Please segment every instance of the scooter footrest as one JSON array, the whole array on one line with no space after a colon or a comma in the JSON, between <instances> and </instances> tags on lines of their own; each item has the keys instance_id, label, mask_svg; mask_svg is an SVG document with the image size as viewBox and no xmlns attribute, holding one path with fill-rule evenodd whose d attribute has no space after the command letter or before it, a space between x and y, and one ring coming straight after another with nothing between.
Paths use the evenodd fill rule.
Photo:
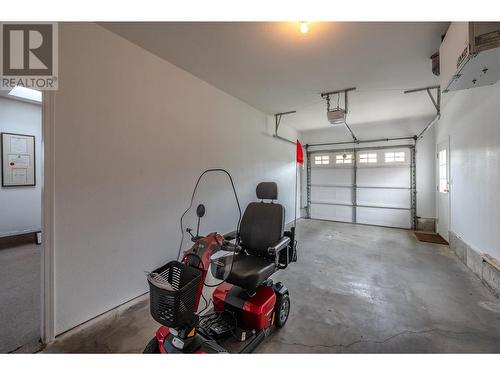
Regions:
<instances>
[{"instance_id":1,"label":"scooter footrest","mask_svg":"<svg viewBox=\"0 0 500 375\"><path fill-rule=\"evenodd\" d=\"M230 336L235 333L236 327L236 321L232 314L227 312L220 313L214 313L207 316L201 317L199 322L198 329L202 332L207 336L215 340L226 338Z\"/></svg>"}]
</instances>

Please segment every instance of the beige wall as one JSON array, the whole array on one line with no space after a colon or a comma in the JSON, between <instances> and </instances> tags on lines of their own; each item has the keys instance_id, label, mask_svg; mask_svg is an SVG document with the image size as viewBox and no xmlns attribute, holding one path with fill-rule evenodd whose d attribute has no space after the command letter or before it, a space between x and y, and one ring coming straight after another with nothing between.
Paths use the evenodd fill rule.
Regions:
<instances>
[{"instance_id":1,"label":"beige wall","mask_svg":"<svg viewBox=\"0 0 500 375\"><path fill-rule=\"evenodd\" d=\"M255 185L262 180L278 181L281 200L288 210L287 221L292 220L295 173L295 146L269 137L273 121L263 113L97 25L88 24L60 24L60 88L55 95L54 132L54 207L55 297L56 333L61 333L148 290L144 272L175 257L180 239L178 219L181 213L187 207L193 186L199 174L206 168L221 167L228 169L233 175L243 208L255 197ZM234 228L236 217L234 202L226 183L224 190L218 187L224 180L211 181L199 199L207 203L207 216L202 225L202 230L228 231ZM282 134L294 138L297 134L284 128Z\"/></svg>"}]
</instances>

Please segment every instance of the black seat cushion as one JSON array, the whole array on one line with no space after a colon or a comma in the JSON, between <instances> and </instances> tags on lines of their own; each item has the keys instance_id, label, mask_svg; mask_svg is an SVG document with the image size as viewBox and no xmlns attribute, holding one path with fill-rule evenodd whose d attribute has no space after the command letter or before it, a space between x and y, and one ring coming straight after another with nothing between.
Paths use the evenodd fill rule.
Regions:
<instances>
[{"instance_id":1,"label":"black seat cushion","mask_svg":"<svg viewBox=\"0 0 500 375\"><path fill-rule=\"evenodd\" d=\"M276 245L283 236L284 226L284 208L281 204L273 203L254 202L248 205L243 215L240 227L240 233L241 245L250 255L266 256L269 247Z\"/></svg>"},{"instance_id":2,"label":"black seat cushion","mask_svg":"<svg viewBox=\"0 0 500 375\"><path fill-rule=\"evenodd\" d=\"M275 272L275 266L273 261L261 257L248 255L241 253L234 255L232 269L227 278L226 281L230 283L241 287L247 290L254 291ZM230 264L231 260L227 259L227 264Z\"/></svg>"}]
</instances>

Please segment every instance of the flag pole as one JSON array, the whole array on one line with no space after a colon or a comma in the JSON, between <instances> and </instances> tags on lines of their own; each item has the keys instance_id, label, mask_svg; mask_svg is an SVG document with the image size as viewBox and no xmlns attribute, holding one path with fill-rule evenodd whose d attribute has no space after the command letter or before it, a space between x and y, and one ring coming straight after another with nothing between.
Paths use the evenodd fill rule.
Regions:
<instances>
[{"instance_id":1,"label":"flag pole","mask_svg":"<svg viewBox=\"0 0 500 375\"><path fill-rule=\"evenodd\" d=\"M295 196L294 203L295 201L294 214L295 212L294 219L294 227L296 227L297 217L297 204L298 182L298 164L303 165L304 161L303 157L303 153L302 146L299 140L297 138L296 143L296 150L295 171Z\"/></svg>"},{"instance_id":2,"label":"flag pole","mask_svg":"<svg viewBox=\"0 0 500 375\"><path fill-rule=\"evenodd\" d=\"M295 179L295 202L294 209L295 207L294 222L294 228L296 227L297 217L297 199L298 181L298 164L299 163L295 162L295 170L296 174Z\"/></svg>"},{"instance_id":3,"label":"flag pole","mask_svg":"<svg viewBox=\"0 0 500 375\"><path fill-rule=\"evenodd\" d=\"M293 252L293 261L297 261L296 254L296 234L297 212L297 206L298 200L297 196L298 192L298 174L299 164L303 165L303 153L302 146L299 140L297 138L296 143L296 149L295 172L295 181L294 214L294 226L292 230L293 236L293 242L292 246Z\"/></svg>"}]
</instances>

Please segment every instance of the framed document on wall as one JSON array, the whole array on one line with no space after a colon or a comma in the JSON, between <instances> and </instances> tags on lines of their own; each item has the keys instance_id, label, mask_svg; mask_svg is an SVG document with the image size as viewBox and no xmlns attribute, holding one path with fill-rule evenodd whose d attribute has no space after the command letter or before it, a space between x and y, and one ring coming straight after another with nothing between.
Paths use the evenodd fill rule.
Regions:
<instances>
[{"instance_id":1,"label":"framed document on wall","mask_svg":"<svg viewBox=\"0 0 500 375\"><path fill-rule=\"evenodd\" d=\"M2 187L36 186L35 173L35 136L31 135L8 133L1 133L1 153L2 175Z\"/></svg>"}]
</instances>

